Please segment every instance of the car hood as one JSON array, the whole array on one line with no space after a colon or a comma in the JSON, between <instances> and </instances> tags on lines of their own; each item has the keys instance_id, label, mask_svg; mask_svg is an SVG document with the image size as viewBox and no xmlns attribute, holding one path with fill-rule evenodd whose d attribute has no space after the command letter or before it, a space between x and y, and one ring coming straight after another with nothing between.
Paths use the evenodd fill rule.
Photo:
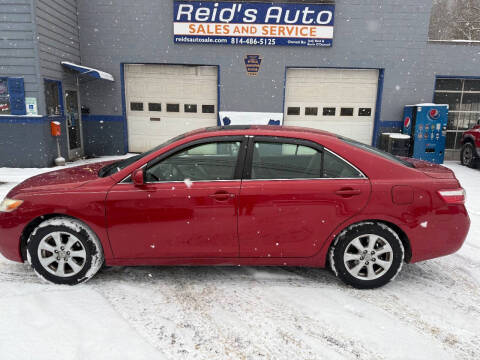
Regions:
<instances>
[{"instance_id":1,"label":"car hood","mask_svg":"<svg viewBox=\"0 0 480 360\"><path fill-rule=\"evenodd\" d=\"M77 188L88 182L99 178L98 175L98 171L103 167L115 161L106 161L92 164L82 165L49 172L34 176L24 181L12 189L8 195L10 197L22 193L46 192L57 191L63 191Z\"/></svg>"},{"instance_id":2,"label":"car hood","mask_svg":"<svg viewBox=\"0 0 480 360\"><path fill-rule=\"evenodd\" d=\"M456 179L453 171L441 165L421 160L411 158L401 157L399 158L410 163L414 166L414 168L433 178L444 179Z\"/></svg>"}]
</instances>

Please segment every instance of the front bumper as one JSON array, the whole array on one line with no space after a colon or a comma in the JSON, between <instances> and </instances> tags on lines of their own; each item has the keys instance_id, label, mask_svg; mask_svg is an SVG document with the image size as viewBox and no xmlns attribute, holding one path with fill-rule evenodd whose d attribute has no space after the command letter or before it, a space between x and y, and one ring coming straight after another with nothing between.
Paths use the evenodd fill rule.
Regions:
<instances>
[{"instance_id":1,"label":"front bumper","mask_svg":"<svg viewBox=\"0 0 480 360\"><path fill-rule=\"evenodd\" d=\"M23 259L21 253L21 239L22 233L28 223L28 221L16 211L9 213L0 213L0 253L6 258L12 261L23 262Z\"/></svg>"}]
</instances>

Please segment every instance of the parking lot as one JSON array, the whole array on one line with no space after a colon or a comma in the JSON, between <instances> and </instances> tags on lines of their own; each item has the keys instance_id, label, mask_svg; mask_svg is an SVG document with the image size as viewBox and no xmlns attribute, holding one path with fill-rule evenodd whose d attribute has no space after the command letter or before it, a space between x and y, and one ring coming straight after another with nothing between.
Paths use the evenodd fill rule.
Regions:
<instances>
[{"instance_id":1,"label":"parking lot","mask_svg":"<svg viewBox=\"0 0 480 360\"><path fill-rule=\"evenodd\" d=\"M480 190L480 171L460 166L457 162L449 162L445 165L453 170L467 192L466 204L472 222L469 236L460 251L450 256L405 266L393 282L377 290L363 291L344 286L329 270L279 267L118 267L104 269L88 283L73 287L48 285L42 282L26 264L17 264L0 257L0 358L4 359L90 358L211 359L480 359ZM50 169L12 169L0 168L0 199L13 186L27 177Z\"/></svg>"}]
</instances>

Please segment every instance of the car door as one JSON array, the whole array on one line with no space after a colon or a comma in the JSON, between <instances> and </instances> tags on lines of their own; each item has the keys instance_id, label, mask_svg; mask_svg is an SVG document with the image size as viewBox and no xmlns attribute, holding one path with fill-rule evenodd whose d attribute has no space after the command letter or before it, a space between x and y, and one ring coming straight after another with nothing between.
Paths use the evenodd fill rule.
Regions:
<instances>
[{"instance_id":1,"label":"car door","mask_svg":"<svg viewBox=\"0 0 480 360\"><path fill-rule=\"evenodd\" d=\"M315 255L320 249L332 231L340 224L360 211L367 203L370 192L370 181L356 168L318 144L302 140L281 138L258 137L250 139L245 174L240 193L239 220L240 257L307 257Z\"/></svg>"},{"instance_id":2,"label":"car door","mask_svg":"<svg viewBox=\"0 0 480 360\"><path fill-rule=\"evenodd\" d=\"M238 196L241 182L240 178L245 152L244 137L223 137L211 139L202 140L182 146L148 163L144 169L145 185L136 187L129 178L115 185L107 195L107 224L110 241L116 258L170 258L215 257L238 257L239 251L237 228Z\"/></svg>"}]
</instances>

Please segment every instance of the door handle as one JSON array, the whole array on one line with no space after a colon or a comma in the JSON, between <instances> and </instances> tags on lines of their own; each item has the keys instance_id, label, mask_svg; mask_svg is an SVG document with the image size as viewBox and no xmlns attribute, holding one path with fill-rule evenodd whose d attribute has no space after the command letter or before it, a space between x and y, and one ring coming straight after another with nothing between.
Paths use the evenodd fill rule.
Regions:
<instances>
[{"instance_id":1,"label":"door handle","mask_svg":"<svg viewBox=\"0 0 480 360\"><path fill-rule=\"evenodd\" d=\"M225 191L218 191L213 194L212 194L208 196L218 201L225 201L231 198L235 197L235 194L230 193Z\"/></svg>"},{"instance_id":2,"label":"door handle","mask_svg":"<svg viewBox=\"0 0 480 360\"><path fill-rule=\"evenodd\" d=\"M336 194L343 197L350 197L355 196L360 194L362 192L358 189L347 188L343 188L341 189L336 191L335 194Z\"/></svg>"}]
</instances>

